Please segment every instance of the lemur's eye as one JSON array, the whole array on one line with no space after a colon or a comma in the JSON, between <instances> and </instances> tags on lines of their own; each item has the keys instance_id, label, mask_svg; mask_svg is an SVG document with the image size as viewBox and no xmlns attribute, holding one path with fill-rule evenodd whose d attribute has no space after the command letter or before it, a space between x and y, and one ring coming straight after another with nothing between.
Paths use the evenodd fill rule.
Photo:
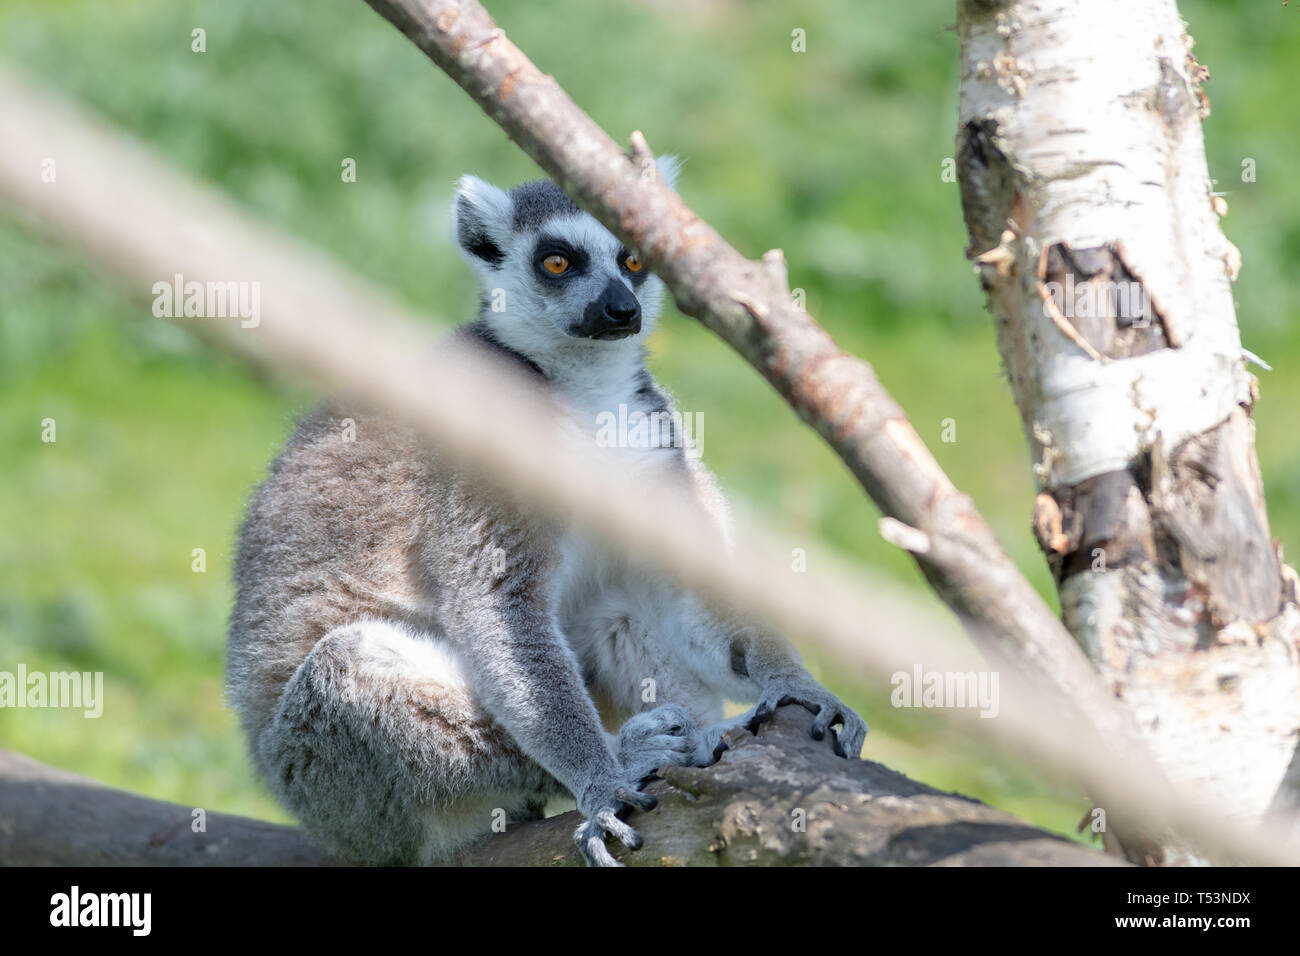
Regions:
<instances>
[{"instance_id":1,"label":"lemur's eye","mask_svg":"<svg viewBox=\"0 0 1300 956\"><path fill-rule=\"evenodd\" d=\"M542 267L549 273L555 275L561 275L568 271L570 267L570 260L562 255L555 254L545 257L542 261Z\"/></svg>"},{"instance_id":2,"label":"lemur's eye","mask_svg":"<svg viewBox=\"0 0 1300 956\"><path fill-rule=\"evenodd\" d=\"M634 273L639 273L643 268L643 262L636 254L628 254L622 262L625 268Z\"/></svg>"}]
</instances>

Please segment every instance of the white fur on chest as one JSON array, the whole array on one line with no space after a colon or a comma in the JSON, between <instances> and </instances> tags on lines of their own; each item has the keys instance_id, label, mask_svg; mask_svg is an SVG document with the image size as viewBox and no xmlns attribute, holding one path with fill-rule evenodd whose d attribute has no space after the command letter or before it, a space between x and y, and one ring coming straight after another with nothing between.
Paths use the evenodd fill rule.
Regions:
<instances>
[{"instance_id":1,"label":"white fur on chest","mask_svg":"<svg viewBox=\"0 0 1300 956\"><path fill-rule=\"evenodd\" d=\"M607 549L598 541L573 529L562 539L553 592L558 623L589 679L598 685L628 687L651 672L660 673L672 664L675 629L665 625L674 615L668 595L672 590L662 573L646 563ZM635 475L682 479L683 493L687 490L682 428L664 423L673 419L657 389L646 389L641 354L629 350L626 362L607 362L587 368L571 366L565 370L560 391L572 420L583 436L615 457ZM661 419L651 427L650 419L657 416Z\"/></svg>"},{"instance_id":2,"label":"white fur on chest","mask_svg":"<svg viewBox=\"0 0 1300 956\"><path fill-rule=\"evenodd\" d=\"M580 431L599 447L614 450L623 466L633 468L640 472L647 469L668 474L680 465L684 439L680 416L659 403L657 396L648 396L624 379L614 383L593 381L585 388L565 390L565 399Z\"/></svg>"},{"instance_id":3,"label":"white fur on chest","mask_svg":"<svg viewBox=\"0 0 1300 956\"><path fill-rule=\"evenodd\" d=\"M559 565L553 584L558 621L576 656L587 666L600 657L596 644L607 641L611 633L645 634L654 629L650 625L664 616L665 579L661 573L650 565L607 548L603 543L577 530L570 530L561 540ZM666 477L682 469L682 449L657 445L641 446L636 438L629 445L605 445L638 474L655 473ZM594 413L580 422L583 431L595 440L601 428ZM617 397L630 410L649 411L648 405L634 394ZM603 673L604 680L617 679L614 674ZM619 414L615 404L613 414Z\"/></svg>"}]
</instances>

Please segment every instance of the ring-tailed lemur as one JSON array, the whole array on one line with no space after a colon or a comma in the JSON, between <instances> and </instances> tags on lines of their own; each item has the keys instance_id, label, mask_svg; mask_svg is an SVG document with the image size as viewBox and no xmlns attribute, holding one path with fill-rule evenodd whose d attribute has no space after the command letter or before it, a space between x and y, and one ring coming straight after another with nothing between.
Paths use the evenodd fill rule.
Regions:
<instances>
[{"instance_id":1,"label":"ring-tailed lemur","mask_svg":"<svg viewBox=\"0 0 1300 956\"><path fill-rule=\"evenodd\" d=\"M436 450L384 417L327 405L303 420L250 503L239 544L227 669L229 695L249 736L253 759L275 795L331 851L355 862L404 863L445 861L503 821L536 818L548 797L568 791L585 819L574 836L588 864L613 865L606 834L635 849L642 839L622 818L628 809L651 809L656 799L639 788L662 766L713 763L727 728L756 727L782 703L794 701L815 712L814 738L837 726L836 749L858 757L868 728L858 716L810 677L787 642L760 626L721 613L642 562L607 553L556 522L522 513L440 458ZM648 414L671 406L646 369L643 343L660 309L664 287L635 254L549 181L526 183L507 192L465 175L454 202L455 240L485 290L481 314L458 335L530 369L539 387L594 436L596 415L625 406ZM681 483L725 528L725 504L710 473L670 433L651 448L628 451ZM759 701L748 713L723 722L722 699ZM671 185L677 168L670 159L658 168Z\"/></svg>"}]
</instances>

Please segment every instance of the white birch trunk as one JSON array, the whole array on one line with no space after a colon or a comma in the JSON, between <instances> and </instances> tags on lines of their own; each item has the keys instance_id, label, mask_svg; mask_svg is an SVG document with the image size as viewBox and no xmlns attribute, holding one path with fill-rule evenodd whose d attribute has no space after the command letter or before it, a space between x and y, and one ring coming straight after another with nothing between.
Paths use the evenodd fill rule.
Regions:
<instances>
[{"instance_id":1,"label":"white birch trunk","mask_svg":"<svg viewBox=\"0 0 1300 956\"><path fill-rule=\"evenodd\" d=\"M1204 76L1173 0L958 0L962 58L958 167L970 246L996 322L999 346L1027 436L1039 489L1033 522L1058 582L1064 620L1118 695L1131 705L1151 748L1174 785L1200 789L1222 813L1253 822L1272 805L1294 817L1300 706L1295 579L1269 534L1249 415L1259 392L1245 365L1230 289L1241 260L1218 226L1223 205L1212 195L1200 126L1209 104L1199 85Z\"/></svg>"}]
</instances>

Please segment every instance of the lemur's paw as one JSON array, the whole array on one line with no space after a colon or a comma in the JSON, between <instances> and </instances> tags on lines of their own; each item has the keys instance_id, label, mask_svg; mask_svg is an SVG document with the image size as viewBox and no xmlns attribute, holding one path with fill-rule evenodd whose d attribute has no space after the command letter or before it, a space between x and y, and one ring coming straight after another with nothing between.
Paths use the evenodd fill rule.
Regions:
<instances>
[{"instance_id":1,"label":"lemur's paw","mask_svg":"<svg viewBox=\"0 0 1300 956\"><path fill-rule=\"evenodd\" d=\"M620 762L630 779L641 782L654 776L659 769L666 766L701 766L699 755L703 747L703 738L683 708L673 704L665 704L653 710L633 716L620 728L618 754Z\"/></svg>"},{"instance_id":2,"label":"lemur's paw","mask_svg":"<svg viewBox=\"0 0 1300 956\"><path fill-rule=\"evenodd\" d=\"M746 716L748 729L755 734L761 725L770 721L777 707L790 703L797 703L816 715L809 733L813 739L822 740L828 730L834 727L833 740L836 755L857 759L860 755L868 730L866 722L836 697L811 678L775 678L768 682L756 706Z\"/></svg>"},{"instance_id":3,"label":"lemur's paw","mask_svg":"<svg viewBox=\"0 0 1300 956\"><path fill-rule=\"evenodd\" d=\"M574 839L587 865L594 867L619 867L624 865L615 859L606 846L606 836L614 836L630 849L637 850L643 845L643 839L637 831L621 819L620 815L631 809L652 810L657 804L657 797L644 793L630 786L621 785L612 788L611 792L592 798L589 793L583 802L590 804L587 808L580 807L587 819L575 830Z\"/></svg>"}]
</instances>

